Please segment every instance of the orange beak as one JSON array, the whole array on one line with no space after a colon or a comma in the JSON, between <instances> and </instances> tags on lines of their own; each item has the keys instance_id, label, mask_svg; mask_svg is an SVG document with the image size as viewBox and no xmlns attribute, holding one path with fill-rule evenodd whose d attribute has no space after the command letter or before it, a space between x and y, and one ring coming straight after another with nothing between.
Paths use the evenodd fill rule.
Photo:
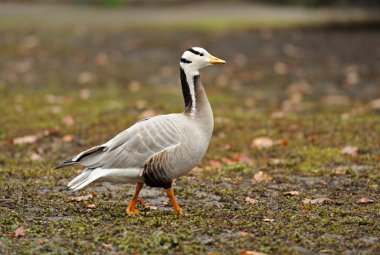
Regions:
<instances>
[{"instance_id":1,"label":"orange beak","mask_svg":"<svg viewBox=\"0 0 380 255\"><path fill-rule=\"evenodd\" d=\"M210 63L213 64L224 64L227 62L223 60L218 58L211 55L210 58Z\"/></svg>"}]
</instances>

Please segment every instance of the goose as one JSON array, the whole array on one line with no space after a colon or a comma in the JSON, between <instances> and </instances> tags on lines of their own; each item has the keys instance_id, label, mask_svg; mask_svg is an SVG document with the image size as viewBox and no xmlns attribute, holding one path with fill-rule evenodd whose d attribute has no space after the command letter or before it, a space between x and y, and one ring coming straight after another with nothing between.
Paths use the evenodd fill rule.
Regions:
<instances>
[{"instance_id":1,"label":"goose","mask_svg":"<svg viewBox=\"0 0 380 255\"><path fill-rule=\"evenodd\" d=\"M69 183L68 187L73 191L79 190L91 183L96 182L129 183L136 184L135 192L126 209L128 216L141 213L136 209L139 194L144 184L153 187L164 188L175 212L181 215L185 214L175 199L174 192L172 186L173 180L186 174L198 164L204 156L211 140L214 125L213 112L200 79L199 70L213 64L225 64L225 61L209 54L205 49L198 47L193 47L186 50L180 58L180 78L185 106L184 113L161 115L141 120L103 144L86 150L57 166L56 169L78 164L86 169Z\"/></svg>"}]
</instances>

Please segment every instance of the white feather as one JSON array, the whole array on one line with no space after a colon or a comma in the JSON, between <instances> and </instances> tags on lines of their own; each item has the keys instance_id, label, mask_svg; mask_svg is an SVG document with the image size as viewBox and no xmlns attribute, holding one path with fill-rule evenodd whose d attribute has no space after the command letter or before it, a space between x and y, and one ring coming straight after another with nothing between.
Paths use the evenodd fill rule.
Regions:
<instances>
[{"instance_id":1,"label":"white feather","mask_svg":"<svg viewBox=\"0 0 380 255\"><path fill-rule=\"evenodd\" d=\"M109 182L118 183L135 183L143 180L142 179L141 173L143 169L139 168L115 169L109 169L97 168L95 169L88 169L78 176L71 181L68 185L69 188L75 191L83 188L89 184L95 181Z\"/></svg>"}]
</instances>

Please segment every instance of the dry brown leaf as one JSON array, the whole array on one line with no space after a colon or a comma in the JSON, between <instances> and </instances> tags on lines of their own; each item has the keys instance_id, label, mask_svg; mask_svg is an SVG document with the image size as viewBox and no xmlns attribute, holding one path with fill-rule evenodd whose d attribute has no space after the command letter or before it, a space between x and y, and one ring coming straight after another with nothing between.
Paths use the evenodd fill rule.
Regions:
<instances>
[{"instance_id":1,"label":"dry brown leaf","mask_svg":"<svg viewBox=\"0 0 380 255\"><path fill-rule=\"evenodd\" d=\"M224 150L229 151L233 148L232 147L231 144L225 144L224 146Z\"/></svg>"},{"instance_id":2,"label":"dry brown leaf","mask_svg":"<svg viewBox=\"0 0 380 255\"><path fill-rule=\"evenodd\" d=\"M205 169L200 167L195 167L191 170L191 174L195 175L196 176L201 176L205 171Z\"/></svg>"},{"instance_id":3,"label":"dry brown leaf","mask_svg":"<svg viewBox=\"0 0 380 255\"><path fill-rule=\"evenodd\" d=\"M79 96L81 100L86 100L90 98L91 96L91 91L88 89L81 89L79 92Z\"/></svg>"},{"instance_id":4,"label":"dry brown leaf","mask_svg":"<svg viewBox=\"0 0 380 255\"><path fill-rule=\"evenodd\" d=\"M100 66L106 66L108 63L108 59L109 59L107 54L102 52L101 52L96 55L95 60L96 64Z\"/></svg>"},{"instance_id":5,"label":"dry brown leaf","mask_svg":"<svg viewBox=\"0 0 380 255\"><path fill-rule=\"evenodd\" d=\"M338 167L334 169L334 173L337 175L345 175L347 173L347 169L345 167L339 166L341 167Z\"/></svg>"},{"instance_id":6,"label":"dry brown leaf","mask_svg":"<svg viewBox=\"0 0 380 255\"><path fill-rule=\"evenodd\" d=\"M269 182L273 180L273 177L263 172L264 171L260 171L253 176L253 180L258 183L265 183Z\"/></svg>"},{"instance_id":7,"label":"dry brown leaf","mask_svg":"<svg viewBox=\"0 0 380 255\"><path fill-rule=\"evenodd\" d=\"M146 209L153 210L158 210L158 207L156 206L152 206L148 204L144 204L144 206Z\"/></svg>"},{"instance_id":8,"label":"dry brown leaf","mask_svg":"<svg viewBox=\"0 0 380 255\"><path fill-rule=\"evenodd\" d=\"M220 168L222 167L222 163L218 160L210 160L210 167L213 168Z\"/></svg>"},{"instance_id":9,"label":"dry brown leaf","mask_svg":"<svg viewBox=\"0 0 380 255\"><path fill-rule=\"evenodd\" d=\"M345 155L353 156L357 156L358 152L358 148L354 146L346 146L342 149L341 153Z\"/></svg>"},{"instance_id":10,"label":"dry brown leaf","mask_svg":"<svg viewBox=\"0 0 380 255\"><path fill-rule=\"evenodd\" d=\"M150 109L143 111L139 116L140 119L143 119L152 117L158 114L153 110L148 110Z\"/></svg>"},{"instance_id":11,"label":"dry brown leaf","mask_svg":"<svg viewBox=\"0 0 380 255\"><path fill-rule=\"evenodd\" d=\"M335 252L335 250L329 249L325 249L318 251L321 253L330 253L334 254Z\"/></svg>"},{"instance_id":12,"label":"dry brown leaf","mask_svg":"<svg viewBox=\"0 0 380 255\"><path fill-rule=\"evenodd\" d=\"M253 165L254 161L254 160L249 157L245 155L240 155L239 162L248 165L246 166L250 166Z\"/></svg>"},{"instance_id":13,"label":"dry brown leaf","mask_svg":"<svg viewBox=\"0 0 380 255\"><path fill-rule=\"evenodd\" d=\"M70 201L80 202L82 201L86 201L91 199L95 197L95 193L93 192L87 195L74 197L70 197Z\"/></svg>"},{"instance_id":14,"label":"dry brown leaf","mask_svg":"<svg viewBox=\"0 0 380 255\"><path fill-rule=\"evenodd\" d=\"M51 130L44 130L33 135L29 135L21 137L10 139L10 143L15 144L30 144L34 143L39 139L44 137L56 135L59 133L59 129L53 129Z\"/></svg>"},{"instance_id":15,"label":"dry brown leaf","mask_svg":"<svg viewBox=\"0 0 380 255\"><path fill-rule=\"evenodd\" d=\"M320 205L325 204L331 204L333 201L331 199L327 198L318 198L316 199L305 199L303 200L303 204L316 204Z\"/></svg>"},{"instance_id":16,"label":"dry brown leaf","mask_svg":"<svg viewBox=\"0 0 380 255\"><path fill-rule=\"evenodd\" d=\"M42 157L37 153L33 152L30 157L31 160L34 161L41 161L42 159Z\"/></svg>"},{"instance_id":17,"label":"dry brown leaf","mask_svg":"<svg viewBox=\"0 0 380 255\"><path fill-rule=\"evenodd\" d=\"M275 72L278 74L283 75L288 73L288 68L286 64L282 62L276 62L273 67Z\"/></svg>"},{"instance_id":18,"label":"dry brown leaf","mask_svg":"<svg viewBox=\"0 0 380 255\"><path fill-rule=\"evenodd\" d=\"M376 99L370 102L369 105L371 108L375 110L380 109L380 98Z\"/></svg>"},{"instance_id":19,"label":"dry brown leaf","mask_svg":"<svg viewBox=\"0 0 380 255\"><path fill-rule=\"evenodd\" d=\"M289 141L286 139L279 139L281 140L276 140L275 144L277 145L281 145L286 147L287 146L289 145Z\"/></svg>"},{"instance_id":20,"label":"dry brown leaf","mask_svg":"<svg viewBox=\"0 0 380 255\"><path fill-rule=\"evenodd\" d=\"M264 217L263 221L266 222L274 222L274 219L270 218L268 218Z\"/></svg>"},{"instance_id":21,"label":"dry brown leaf","mask_svg":"<svg viewBox=\"0 0 380 255\"><path fill-rule=\"evenodd\" d=\"M62 139L63 142L70 142L74 141L75 137L74 135L70 134L63 136Z\"/></svg>"},{"instance_id":22,"label":"dry brown leaf","mask_svg":"<svg viewBox=\"0 0 380 255\"><path fill-rule=\"evenodd\" d=\"M141 83L138 81L134 80L130 82L127 86L129 91L132 92L138 92L141 88Z\"/></svg>"},{"instance_id":23,"label":"dry brown leaf","mask_svg":"<svg viewBox=\"0 0 380 255\"><path fill-rule=\"evenodd\" d=\"M238 230L237 235L241 237L245 237L250 235L250 233L243 231L239 231Z\"/></svg>"},{"instance_id":24,"label":"dry brown leaf","mask_svg":"<svg viewBox=\"0 0 380 255\"><path fill-rule=\"evenodd\" d=\"M358 200L357 203L360 204L369 204L374 203L374 200L367 198L362 198Z\"/></svg>"},{"instance_id":25,"label":"dry brown leaf","mask_svg":"<svg viewBox=\"0 0 380 255\"><path fill-rule=\"evenodd\" d=\"M18 228L14 231L10 233L9 232L9 237L21 237L25 236L25 228L22 226Z\"/></svg>"},{"instance_id":26,"label":"dry brown leaf","mask_svg":"<svg viewBox=\"0 0 380 255\"><path fill-rule=\"evenodd\" d=\"M288 192L284 192L283 195L286 196L299 196L300 194L300 192L298 191L286 191Z\"/></svg>"},{"instance_id":27,"label":"dry brown leaf","mask_svg":"<svg viewBox=\"0 0 380 255\"><path fill-rule=\"evenodd\" d=\"M245 202L252 204L255 204L259 201L250 197L246 197L245 200Z\"/></svg>"},{"instance_id":28,"label":"dry brown leaf","mask_svg":"<svg viewBox=\"0 0 380 255\"><path fill-rule=\"evenodd\" d=\"M254 148L262 149L271 147L275 144L273 140L271 138L267 137L259 137L252 140L251 147Z\"/></svg>"},{"instance_id":29,"label":"dry brown leaf","mask_svg":"<svg viewBox=\"0 0 380 255\"><path fill-rule=\"evenodd\" d=\"M64 117L63 118L62 120L65 125L70 126L74 125L75 124L75 120L74 119L71 115L68 115Z\"/></svg>"},{"instance_id":30,"label":"dry brown leaf","mask_svg":"<svg viewBox=\"0 0 380 255\"><path fill-rule=\"evenodd\" d=\"M94 204L86 204L86 208L87 208L91 209L96 208L96 205Z\"/></svg>"},{"instance_id":31,"label":"dry brown leaf","mask_svg":"<svg viewBox=\"0 0 380 255\"><path fill-rule=\"evenodd\" d=\"M260 252L254 251L243 250L241 253L243 255L268 255L268 254Z\"/></svg>"},{"instance_id":32,"label":"dry brown leaf","mask_svg":"<svg viewBox=\"0 0 380 255\"><path fill-rule=\"evenodd\" d=\"M38 140L38 136L36 135L30 135L22 137L14 138L12 141L13 144L30 144L34 143Z\"/></svg>"},{"instance_id":33,"label":"dry brown leaf","mask_svg":"<svg viewBox=\"0 0 380 255\"><path fill-rule=\"evenodd\" d=\"M315 134L313 135L311 135L307 137L307 140L312 143L316 142L316 141L320 140L320 136Z\"/></svg>"}]
</instances>

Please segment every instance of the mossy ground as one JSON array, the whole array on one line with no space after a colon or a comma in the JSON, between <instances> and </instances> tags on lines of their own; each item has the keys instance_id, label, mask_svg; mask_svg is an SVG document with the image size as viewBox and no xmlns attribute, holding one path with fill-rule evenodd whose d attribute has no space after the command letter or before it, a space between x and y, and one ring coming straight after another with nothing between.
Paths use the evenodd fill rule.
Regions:
<instances>
[{"instance_id":1,"label":"mossy ground","mask_svg":"<svg viewBox=\"0 0 380 255\"><path fill-rule=\"evenodd\" d=\"M380 120L379 109L370 102L380 97L379 82L379 34L375 31L309 30L210 32L144 32L81 30L48 33L38 30L4 31L0 40L1 63L0 98L0 254L198 254L239 254L244 250L254 250L272 254L375 254L380 252L380 205L379 200ZM175 193L187 216L179 217L173 213L162 190L145 188L140 195L144 200L159 210L142 209L143 215L127 216L124 210L135 188L131 185L95 184L73 195L64 185L81 171L76 168L53 170L55 165L86 148L104 142L139 119L151 109L157 114L181 111L183 103L177 77L177 61L182 51L192 45L202 45L215 55L228 61L225 67L211 67L203 71L202 77L215 113L215 130L209 150L198 171L176 181ZM10 139L57 128L57 133L41 138L34 143L14 145ZM262 150L251 148L252 139L263 136L287 142ZM304 198L328 197L334 202L326 205L303 205ZM96 191L96 198L86 202L71 202L69 197ZM253 183L252 176L262 170L274 178L268 183ZM252 159L250 163L225 163L237 153ZM347 144L359 148L357 156L342 155L341 151ZM26 229L24 237L10 237L9 233L22 226ZM375 203L364 205L355 203L362 197L373 199ZM301 196L283 196L284 191L298 190ZM245 202L246 197L258 199L255 205ZM63 142L64 135L73 135L73 141ZM96 208L86 209L86 203L95 204ZM212 165L214 161L221 162L220 166ZM75 122L66 121L70 115ZM345 170L337 173L337 167Z\"/></svg>"}]
</instances>

